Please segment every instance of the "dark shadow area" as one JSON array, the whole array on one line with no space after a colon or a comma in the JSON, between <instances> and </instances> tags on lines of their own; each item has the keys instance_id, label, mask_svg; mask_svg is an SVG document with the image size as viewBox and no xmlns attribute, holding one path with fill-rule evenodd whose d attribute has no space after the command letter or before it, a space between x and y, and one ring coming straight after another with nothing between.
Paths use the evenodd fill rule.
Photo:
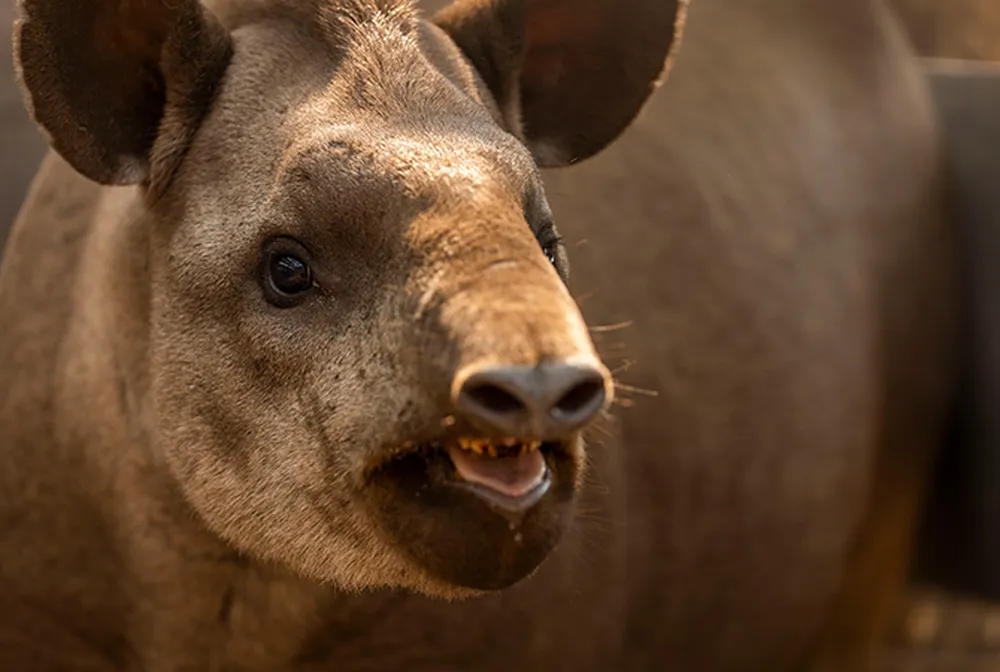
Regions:
<instances>
[{"instance_id":1,"label":"dark shadow area","mask_svg":"<svg viewBox=\"0 0 1000 672\"><path fill-rule=\"evenodd\" d=\"M991 599L1000 599L1000 414L1000 305L997 299L1000 275L1000 190L1000 67L941 61L931 67L931 80L945 134L956 219L959 226L960 262L965 329L962 344L963 382L952 440L941 455L923 530L918 578L955 590Z\"/></svg>"}]
</instances>

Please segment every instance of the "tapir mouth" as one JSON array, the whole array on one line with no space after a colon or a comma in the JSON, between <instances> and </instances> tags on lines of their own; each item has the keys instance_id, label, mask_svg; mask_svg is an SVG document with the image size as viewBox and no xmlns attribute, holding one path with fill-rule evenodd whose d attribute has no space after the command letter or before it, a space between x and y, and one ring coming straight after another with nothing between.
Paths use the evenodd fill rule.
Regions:
<instances>
[{"instance_id":1,"label":"tapir mouth","mask_svg":"<svg viewBox=\"0 0 1000 672\"><path fill-rule=\"evenodd\" d=\"M531 573L553 549L572 519L584 460L583 438L578 434L559 440L543 441L519 438L479 438L462 429L448 436L404 444L381 452L381 459L366 471L360 497L387 541L430 574L453 585L478 590L498 590L509 586Z\"/></svg>"},{"instance_id":2,"label":"tapir mouth","mask_svg":"<svg viewBox=\"0 0 1000 672\"><path fill-rule=\"evenodd\" d=\"M414 446L410 444L398 451L384 467L420 456L430 476L440 483L469 492L497 508L513 512L526 510L538 503L549 490L553 482L553 473L559 463L568 458L569 444L561 441L543 441L517 438L495 439L463 437L457 439Z\"/></svg>"},{"instance_id":3,"label":"tapir mouth","mask_svg":"<svg viewBox=\"0 0 1000 672\"><path fill-rule=\"evenodd\" d=\"M530 507L544 496L551 483L551 473L545 455L561 448L557 442L544 442L533 440L509 439L498 441L464 438L445 448L453 466L456 485L471 489L485 499L509 509L517 509Z\"/></svg>"}]
</instances>

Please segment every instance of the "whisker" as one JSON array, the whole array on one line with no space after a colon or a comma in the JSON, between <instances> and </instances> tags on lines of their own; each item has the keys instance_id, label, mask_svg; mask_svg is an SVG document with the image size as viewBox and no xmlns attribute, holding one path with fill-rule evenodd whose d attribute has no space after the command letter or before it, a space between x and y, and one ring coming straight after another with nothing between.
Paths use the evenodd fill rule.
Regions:
<instances>
[{"instance_id":1,"label":"whisker","mask_svg":"<svg viewBox=\"0 0 1000 672\"><path fill-rule=\"evenodd\" d=\"M614 436L611 429L602 424L596 423L588 428L588 448L602 447L594 441L594 437L589 436L589 433L593 431L598 431L605 437L610 438Z\"/></svg>"},{"instance_id":2,"label":"whisker","mask_svg":"<svg viewBox=\"0 0 1000 672\"><path fill-rule=\"evenodd\" d=\"M587 534L587 529L581 527L582 534L580 536L581 542L577 549L581 560L592 567L595 562L608 562L611 558L611 548L607 545ZM598 530L590 527L591 531L599 534L607 534L609 530Z\"/></svg>"},{"instance_id":3,"label":"whisker","mask_svg":"<svg viewBox=\"0 0 1000 672\"><path fill-rule=\"evenodd\" d=\"M641 388L625 384L618 381L614 382L616 392L619 391L638 394L651 397L658 397L659 393L658 391Z\"/></svg>"},{"instance_id":4,"label":"whisker","mask_svg":"<svg viewBox=\"0 0 1000 672\"><path fill-rule=\"evenodd\" d=\"M616 530L626 529L627 525L625 521L607 514L602 515L586 514L580 514L576 514L574 524L577 529L602 533L606 533Z\"/></svg>"},{"instance_id":5,"label":"whisker","mask_svg":"<svg viewBox=\"0 0 1000 672\"><path fill-rule=\"evenodd\" d=\"M601 480L600 479L595 469L591 468L584 478L584 483L590 492L601 495L610 495L612 491L611 487Z\"/></svg>"},{"instance_id":6,"label":"whisker","mask_svg":"<svg viewBox=\"0 0 1000 672\"><path fill-rule=\"evenodd\" d=\"M626 359L622 364L615 368L611 370L612 375L617 375L626 371L631 368L635 365L635 361Z\"/></svg>"},{"instance_id":7,"label":"whisker","mask_svg":"<svg viewBox=\"0 0 1000 672\"><path fill-rule=\"evenodd\" d=\"M593 326L589 328L592 333L604 333L622 330L630 327L634 325L634 321L632 320L606 325Z\"/></svg>"}]
</instances>

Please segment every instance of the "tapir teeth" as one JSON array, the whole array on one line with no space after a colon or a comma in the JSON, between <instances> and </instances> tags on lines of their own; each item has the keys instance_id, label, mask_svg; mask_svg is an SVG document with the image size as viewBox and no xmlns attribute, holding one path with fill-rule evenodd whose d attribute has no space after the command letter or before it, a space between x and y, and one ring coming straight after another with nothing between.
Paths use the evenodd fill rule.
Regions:
<instances>
[{"instance_id":1,"label":"tapir teeth","mask_svg":"<svg viewBox=\"0 0 1000 672\"><path fill-rule=\"evenodd\" d=\"M464 438L459 441L461 449L470 451L480 455L483 455L486 445L486 441L479 439L466 439Z\"/></svg>"},{"instance_id":2,"label":"tapir teeth","mask_svg":"<svg viewBox=\"0 0 1000 672\"><path fill-rule=\"evenodd\" d=\"M541 446L541 442L536 440L525 440L513 438L508 438L492 441L483 439L461 438L459 442L460 449L472 452L478 455L486 455L496 458L502 454L501 448L517 449L517 454L524 455L536 450Z\"/></svg>"},{"instance_id":3,"label":"tapir teeth","mask_svg":"<svg viewBox=\"0 0 1000 672\"><path fill-rule=\"evenodd\" d=\"M520 454L522 455L533 452L542 446L540 441L528 441L526 442L522 442L520 448Z\"/></svg>"}]
</instances>

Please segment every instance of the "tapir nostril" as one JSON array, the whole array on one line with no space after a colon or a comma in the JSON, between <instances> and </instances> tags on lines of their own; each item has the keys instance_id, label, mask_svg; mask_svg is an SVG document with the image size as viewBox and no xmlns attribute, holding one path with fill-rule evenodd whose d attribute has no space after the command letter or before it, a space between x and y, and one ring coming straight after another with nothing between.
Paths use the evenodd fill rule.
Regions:
<instances>
[{"instance_id":1,"label":"tapir nostril","mask_svg":"<svg viewBox=\"0 0 1000 672\"><path fill-rule=\"evenodd\" d=\"M525 412L527 410L524 403L514 395L498 386L486 383L474 386L464 391L467 399L475 405L498 415L506 415Z\"/></svg>"},{"instance_id":2,"label":"tapir nostril","mask_svg":"<svg viewBox=\"0 0 1000 672\"><path fill-rule=\"evenodd\" d=\"M568 420L574 420L580 418L585 419L599 410L603 405L605 397L605 388L603 379L591 379L577 384L561 397L552 409L552 413L558 417Z\"/></svg>"},{"instance_id":3,"label":"tapir nostril","mask_svg":"<svg viewBox=\"0 0 1000 672\"><path fill-rule=\"evenodd\" d=\"M598 367L558 362L549 362L533 366L515 365L494 365L464 371L457 381L455 403L467 419L485 431L502 433L513 438L536 437L545 439L566 436L588 423L604 406L607 395L603 370Z\"/></svg>"}]
</instances>

